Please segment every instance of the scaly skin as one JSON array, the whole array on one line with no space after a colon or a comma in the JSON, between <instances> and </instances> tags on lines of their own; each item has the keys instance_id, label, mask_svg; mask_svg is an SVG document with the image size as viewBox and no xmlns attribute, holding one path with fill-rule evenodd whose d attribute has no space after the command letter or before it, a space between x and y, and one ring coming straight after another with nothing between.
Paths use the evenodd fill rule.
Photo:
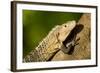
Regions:
<instances>
[{"instance_id":1,"label":"scaly skin","mask_svg":"<svg viewBox=\"0 0 100 73\"><path fill-rule=\"evenodd\" d=\"M55 26L49 33L39 44L35 49L36 50L32 50L24 59L24 62L43 62L41 61L45 62L43 61L48 61L50 58L54 56L56 52L60 50L60 49L63 45L62 42L67 38L71 31L75 28L76 24L76 22L74 21L70 21L66 23L63 23L65 24Z\"/></svg>"}]
</instances>

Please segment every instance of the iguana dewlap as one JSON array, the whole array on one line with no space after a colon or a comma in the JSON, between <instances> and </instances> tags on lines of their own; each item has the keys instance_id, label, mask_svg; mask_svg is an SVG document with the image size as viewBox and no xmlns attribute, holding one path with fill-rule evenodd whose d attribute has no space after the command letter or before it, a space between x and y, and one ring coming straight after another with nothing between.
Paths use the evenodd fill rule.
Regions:
<instances>
[{"instance_id":1,"label":"iguana dewlap","mask_svg":"<svg viewBox=\"0 0 100 73\"><path fill-rule=\"evenodd\" d=\"M63 42L68 36L75 27L76 26L76 22L74 20L72 21L68 21L68 22L61 25L56 25L49 33L39 44L35 49L36 50L32 50L24 59L24 62L38 62L41 61L39 62L43 61L47 61L58 51L59 51L63 44L62 45Z\"/></svg>"}]
</instances>

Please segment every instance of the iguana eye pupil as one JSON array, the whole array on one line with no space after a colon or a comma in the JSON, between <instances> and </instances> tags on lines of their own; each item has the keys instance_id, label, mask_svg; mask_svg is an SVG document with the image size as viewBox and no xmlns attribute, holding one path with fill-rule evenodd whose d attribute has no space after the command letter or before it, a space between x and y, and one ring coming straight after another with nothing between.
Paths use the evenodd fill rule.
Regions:
<instances>
[{"instance_id":1,"label":"iguana eye pupil","mask_svg":"<svg viewBox=\"0 0 100 73\"><path fill-rule=\"evenodd\" d=\"M66 28L66 25L65 26Z\"/></svg>"}]
</instances>

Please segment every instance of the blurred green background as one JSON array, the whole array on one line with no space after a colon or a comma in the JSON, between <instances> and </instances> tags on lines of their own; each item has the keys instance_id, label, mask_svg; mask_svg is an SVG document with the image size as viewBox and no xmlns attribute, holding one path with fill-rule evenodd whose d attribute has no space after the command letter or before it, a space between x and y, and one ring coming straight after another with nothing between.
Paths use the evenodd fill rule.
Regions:
<instances>
[{"instance_id":1,"label":"blurred green background","mask_svg":"<svg viewBox=\"0 0 100 73\"><path fill-rule=\"evenodd\" d=\"M59 12L47 11L43 11L27 10L23 10L23 57L25 57L32 49L36 49L35 48L38 44L48 33L55 25L60 25L66 22L71 20L75 20L78 21L82 14L83 13L79 13L63 12Z\"/></svg>"}]
</instances>

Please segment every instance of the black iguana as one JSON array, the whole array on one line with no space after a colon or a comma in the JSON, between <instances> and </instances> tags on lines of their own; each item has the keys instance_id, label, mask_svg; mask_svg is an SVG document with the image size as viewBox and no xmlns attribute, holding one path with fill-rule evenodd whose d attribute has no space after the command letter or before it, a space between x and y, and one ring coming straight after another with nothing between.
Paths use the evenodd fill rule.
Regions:
<instances>
[{"instance_id":1,"label":"black iguana","mask_svg":"<svg viewBox=\"0 0 100 73\"><path fill-rule=\"evenodd\" d=\"M37 62L48 61L56 52L60 50L60 49L63 45L63 42L68 36L75 27L76 26L76 22L74 20L72 21L68 21L68 22L61 25L56 25L49 33L39 44L35 49L36 50L32 50L24 59L24 62ZM73 46L73 43L72 44ZM67 49L67 46L66 47Z\"/></svg>"}]
</instances>

